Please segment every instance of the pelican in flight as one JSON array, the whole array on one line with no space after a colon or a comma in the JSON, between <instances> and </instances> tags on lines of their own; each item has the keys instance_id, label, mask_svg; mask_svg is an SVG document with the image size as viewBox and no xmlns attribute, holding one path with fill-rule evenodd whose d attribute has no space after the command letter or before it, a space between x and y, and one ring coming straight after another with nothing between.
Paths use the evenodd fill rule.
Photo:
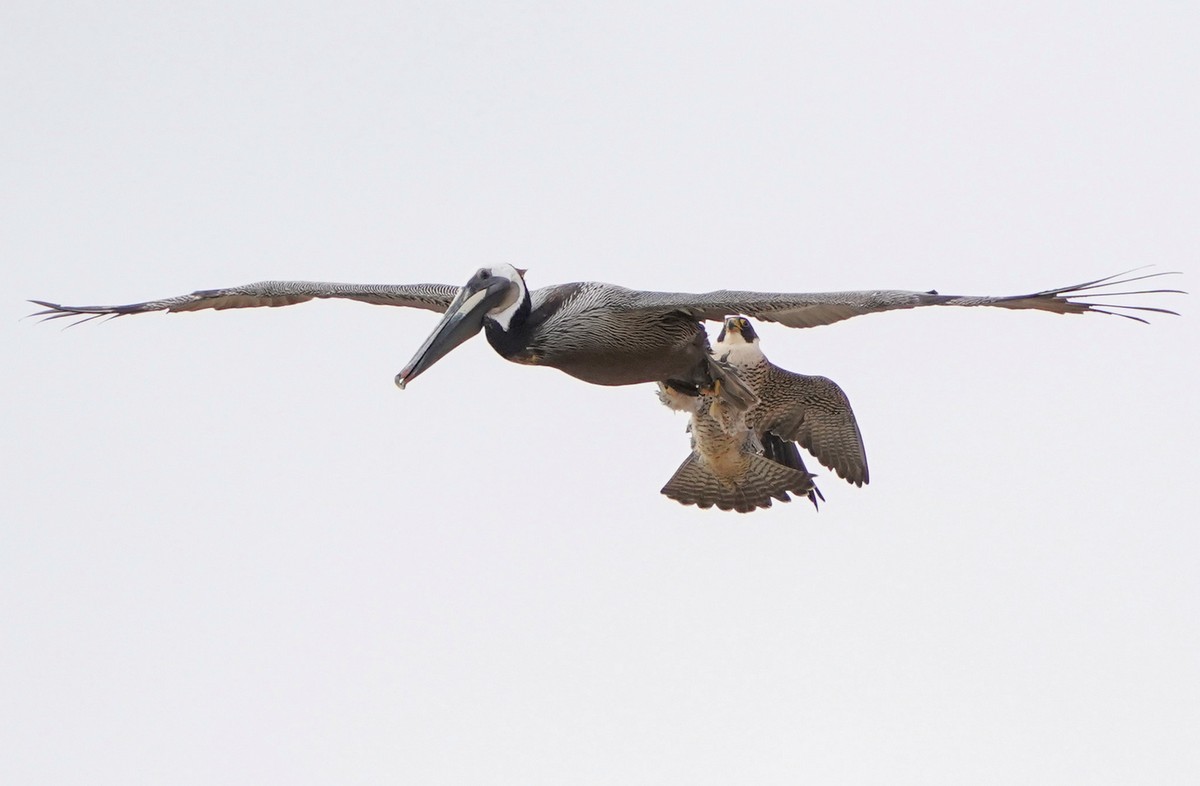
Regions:
<instances>
[{"instance_id":1,"label":"pelican in flight","mask_svg":"<svg viewBox=\"0 0 1200 786\"><path fill-rule=\"evenodd\" d=\"M270 281L125 305L69 306L38 300L30 301L44 308L34 315L51 319L78 316L82 321L160 311L172 312L293 305L314 299L349 299L373 304L417 308L443 313L443 318L395 380L402 389L456 347L482 330L500 356L517 363L552 367L592 384L617 385L660 382L689 395L713 394L734 412L745 412L755 404L755 396L726 362L712 356L704 323L739 314L796 328L814 327L872 313L932 306L990 307L1042 311L1058 314L1102 313L1146 322L1138 313L1176 313L1163 308L1093 301L1102 298L1178 292L1166 289L1112 290L1121 286L1166 275L1124 273L1075 285L1010 296L966 296L914 291L884 290L807 293L777 293L724 290L701 294L643 291L597 282L569 283L529 290L524 271L507 264L479 268L462 287L445 284L368 285L293 281Z\"/></svg>"}]
</instances>

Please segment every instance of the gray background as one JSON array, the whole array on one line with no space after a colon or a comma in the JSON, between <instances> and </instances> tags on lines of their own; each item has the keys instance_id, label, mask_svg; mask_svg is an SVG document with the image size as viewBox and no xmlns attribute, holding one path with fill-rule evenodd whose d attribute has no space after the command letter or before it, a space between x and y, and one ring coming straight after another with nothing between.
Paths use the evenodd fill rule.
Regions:
<instances>
[{"instance_id":1,"label":"gray background","mask_svg":"<svg viewBox=\"0 0 1200 786\"><path fill-rule=\"evenodd\" d=\"M688 450L683 418L657 405L651 386L607 389L504 362L475 339L401 393L391 383L437 315L349 303L127 319L66 330L19 320L30 296L70 303L126 302L269 278L461 283L482 263L528 266L531 286L594 278L646 289L811 291L888 287L999 295L1066 284L1153 262L1194 289L1200 175L1195 4L864 4L92 3L7 1L0 10L4 361L0 552L0 779L7 783L1180 783L1200 777L1195 314L1142 325L1113 318L941 309L873 316L807 332L764 326L764 348L782 366L839 380L859 413L875 482L859 491L825 475L823 510L795 503L745 517L680 507L657 493ZM1145 299L1193 313L1192 297Z\"/></svg>"}]
</instances>

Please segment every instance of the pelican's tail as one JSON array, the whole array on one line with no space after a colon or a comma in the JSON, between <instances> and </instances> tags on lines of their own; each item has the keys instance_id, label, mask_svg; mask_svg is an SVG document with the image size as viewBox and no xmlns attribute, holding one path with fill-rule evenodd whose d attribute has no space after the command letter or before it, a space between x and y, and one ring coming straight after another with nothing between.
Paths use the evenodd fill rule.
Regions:
<instances>
[{"instance_id":1,"label":"pelican's tail","mask_svg":"<svg viewBox=\"0 0 1200 786\"><path fill-rule=\"evenodd\" d=\"M731 480L717 477L698 454L693 452L681 465L660 493L685 505L696 505L701 508L717 507L722 510L735 510L743 513L771 506L773 498L787 503L791 499L787 492L806 495L814 489L812 475L757 455L750 455L746 471Z\"/></svg>"}]
</instances>

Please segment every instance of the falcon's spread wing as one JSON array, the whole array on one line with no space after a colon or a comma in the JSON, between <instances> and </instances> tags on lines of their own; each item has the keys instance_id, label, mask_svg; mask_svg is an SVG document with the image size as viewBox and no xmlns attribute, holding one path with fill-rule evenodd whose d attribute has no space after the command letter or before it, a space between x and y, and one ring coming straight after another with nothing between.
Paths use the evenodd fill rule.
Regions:
<instances>
[{"instance_id":1,"label":"falcon's spread wing","mask_svg":"<svg viewBox=\"0 0 1200 786\"><path fill-rule=\"evenodd\" d=\"M444 312L461 287L441 284L389 285L355 284L296 281L267 281L236 287L197 291L190 294L132 304L103 306L67 306L39 300L30 301L46 309L32 315L53 319L77 316L82 321L104 317L113 317L157 311L177 312L216 309L289 306L315 299L349 299L373 304L416 308Z\"/></svg>"},{"instance_id":2,"label":"falcon's spread wing","mask_svg":"<svg viewBox=\"0 0 1200 786\"><path fill-rule=\"evenodd\" d=\"M773 433L784 440L794 440L815 456L824 465L849 482L859 486L870 481L863 440L848 398L837 384L825 377L798 374L771 365L757 392L762 399L766 414L756 426L757 431Z\"/></svg>"}]
</instances>

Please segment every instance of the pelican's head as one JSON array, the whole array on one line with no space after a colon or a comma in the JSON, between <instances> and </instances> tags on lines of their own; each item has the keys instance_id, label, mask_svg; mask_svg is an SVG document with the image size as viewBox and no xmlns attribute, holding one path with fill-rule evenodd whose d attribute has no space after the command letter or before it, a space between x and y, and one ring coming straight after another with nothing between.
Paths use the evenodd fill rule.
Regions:
<instances>
[{"instance_id":1,"label":"pelican's head","mask_svg":"<svg viewBox=\"0 0 1200 786\"><path fill-rule=\"evenodd\" d=\"M480 268L462 288L448 307L442 319L411 360L396 377L396 383L401 389L456 347L479 332L487 318L500 322L505 328L527 295L523 276L525 271L506 264Z\"/></svg>"}]
</instances>

